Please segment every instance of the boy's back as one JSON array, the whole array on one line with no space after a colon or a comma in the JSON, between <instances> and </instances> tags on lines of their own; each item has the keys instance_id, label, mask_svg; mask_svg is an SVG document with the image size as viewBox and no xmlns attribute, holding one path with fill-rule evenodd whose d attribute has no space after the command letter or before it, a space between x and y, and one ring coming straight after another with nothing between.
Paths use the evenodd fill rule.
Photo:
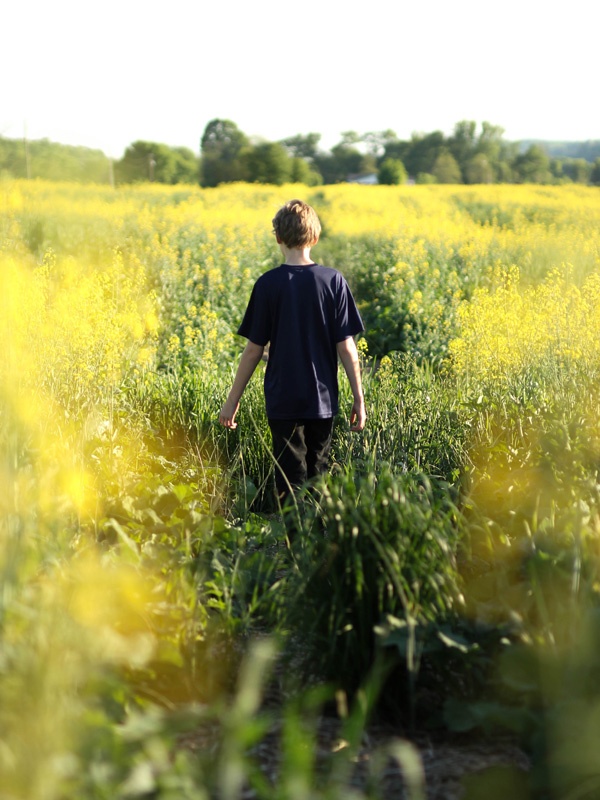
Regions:
<instances>
[{"instance_id":1,"label":"boy's back","mask_svg":"<svg viewBox=\"0 0 600 800\"><path fill-rule=\"evenodd\" d=\"M362 330L362 324L345 280L337 270L316 264L297 266L283 264L261 276L255 284L245 316L238 333L261 346L270 342L268 363L265 378L265 397L268 417L274 419L321 419L334 416L338 412L337 343Z\"/></svg>"}]
</instances>

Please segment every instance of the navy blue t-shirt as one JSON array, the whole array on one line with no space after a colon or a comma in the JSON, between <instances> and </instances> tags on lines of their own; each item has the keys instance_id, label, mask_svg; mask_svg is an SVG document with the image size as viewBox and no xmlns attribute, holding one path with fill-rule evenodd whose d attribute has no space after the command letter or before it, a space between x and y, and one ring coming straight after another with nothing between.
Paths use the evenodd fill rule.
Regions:
<instances>
[{"instance_id":1,"label":"navy blue t-shirt","mask_svg":"<svg viewBox=\"0 0 600 800\"><path fill-rule=\"evenodd\" d=\"M364 327L353 297L345 279L339 271L316 264L301 266L282 265L263 274L256 282L238 333L257 345L263 346L270 343L264 386L267 417L273 419L321 419L334 416L338 410L337 354L336 343L361 332Z\"/></svg>"}]
</instances>

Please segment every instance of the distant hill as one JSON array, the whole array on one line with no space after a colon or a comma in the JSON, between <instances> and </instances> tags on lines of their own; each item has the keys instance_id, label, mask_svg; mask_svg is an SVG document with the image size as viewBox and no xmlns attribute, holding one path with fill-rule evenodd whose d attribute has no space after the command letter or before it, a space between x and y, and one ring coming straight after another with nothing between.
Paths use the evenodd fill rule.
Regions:
<instances>
[{"instance_id":1,"label":"distant hill","mask_svg":"<svg viewBox=\"0 0 600 800\"><path fill-rule=\"evenodd\" d=\"M550 157L557 158L563 158L584 159L589 162L594 163L597 158L600 158L600 140L574 141L553 141L532 139L518 141L520 152L524 152L532 145L537 145L543 148Z\"/></svg>"},{"instance_id":2,"label":"distant hill","mask_svg":"<svg viewBox=\"0 0 600 800\"><path fill-rule=\"evenodd\" d=\"M47 139L26 141L19 139L11 139L0 137L0 177L25 178L38 178L50 180L66 180L80 182L109 183L112 179L110 159L100 150L79 146L71 146L53 142Z\"/></svg>"}]
</instances>

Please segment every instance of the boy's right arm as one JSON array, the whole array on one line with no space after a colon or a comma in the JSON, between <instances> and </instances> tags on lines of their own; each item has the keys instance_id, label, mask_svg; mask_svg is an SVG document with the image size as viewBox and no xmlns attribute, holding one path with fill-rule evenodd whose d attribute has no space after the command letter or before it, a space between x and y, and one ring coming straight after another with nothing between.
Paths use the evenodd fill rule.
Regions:
<instances>
[{"instance_id":1,"label":"boy's right arm","mask_svg":"<svg viewBox=\"0 0 600 800\"><path fill-rule=\"evenodd\" d=\"M262 357L265 347L248 341L240 360L232 386L227 399L220 412L219 419L220 423L226 427L232 429L237 427L235 417L239 408L239 401L255 369Z\"/></svg>"}]
</instances>

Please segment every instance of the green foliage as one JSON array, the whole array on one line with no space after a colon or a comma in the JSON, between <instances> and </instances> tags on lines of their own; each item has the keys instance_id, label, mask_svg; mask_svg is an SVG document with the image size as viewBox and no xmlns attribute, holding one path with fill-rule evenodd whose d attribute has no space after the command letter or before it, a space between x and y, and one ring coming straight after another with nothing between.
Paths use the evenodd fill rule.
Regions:
<instances>
[{"instance_id":1,"label":"green foliage","mask_svg":"<svg viewBox=\"0 0 600 800\"><path fill-rule=\"evenodd\" d=\"M246 178L249 182L254 182L281 185L291 180L292 170L292 161L281 144L277 143L265 142L254 146L246 152L244 159Z\"/></svg>"},{"instance_id":2,"label":"green foliage","mask_svg":"<svg viewBox=\"0 0 600 800\"><path fill-rule=\"evenodd\" d=\"M483 153L477 153L466 162L464 170L465 182L469 184L485 184L494 182L494 170L487 156Z\"/></svg>"},{"instance_id":3,"label":"green foliage","mask_svg":"<svg viewBox=\"0 0 600 800\"><path fill-rule=\"evenodd\" d=\"M25 178L105 184L109 183L111 178L111 169L110 160L102 151L83 147L70 146L52 142L46 139L30 141L9 139L0 137L0 177Z\"/></svg>"},{"instance_id":4,"label":"green foliage","mask_svg":"<svg viewBox=\"0 0 600 800\"><path fill-rule=\"evenodd\" d=\"M302 158L292 158L290 182L304 184L307 186L316 186L322 184L323 180L321 175L315 168L311 166L309 162Z\"/></svg>"},{"instance_id":5,"label":"green foliage","mask_svg":"<svg viewBox=\"0 0 600 800\"><path fill-rule=\"evenodd\" d=\"M187 183L197 183L199 162L196 156L188 148L171 148L165 145L153 142L136 141L127 148L122 159L115 164L115 177L118 183L155 182L168 184Z\"/></svg>"},{"instance_id":6,"label":"green foliage","mask_svg":"<svg viewBox=\"0 0 600 800\"><path fill-rule=\"evenodd\" d=\"M493 625L470 619L460 608L438 616L434 621L419 621L413 618L399 618L389 615L376 627L377 645L387 660L387 677L384 689L386 706L393 709L395 715L408 713L410 726L414 726L417 721L432 729L448 728L455 731L461 730L461 725L477 727L471 718L467 724L465 708L481 707L486 701L488 689L493 681L498 660L519 639L513 627Z\"/></svg>"},{"instance_id":7,"label":"green foliage","mask_svg":"<svg viewBox=\"0 0 600 800\"><path fill-rule=\"evenodd\" d=\"M315 133L310 133L305 135L299 134L285 139L280 142L286 149L291 157L312 161L318 153L318 144L321 138L321 134Z\"/></svg>"},{"instance_id":8,"label":"green foliage","mask_svg":"<svg viewBox=\"0 0 600 800\"><path fill-rule=\"evenodd\" d=\"M361 478L346 472L318 484L318 502L311 513L307 512L297 554L299 569L291 581L283 622L302 643L299 657L304 659L304 667L349 692L355 692L376 664L377 651L375 629L389 614L407 620L425 621L447 612L458 599L455 566L455 550L459 535L457 512L444 488L423 475L397 474L379 463L377 474L370 472Z\"/></svg>"},{"instance_id":9,"label":"green foliage","mask_svg":"<svg viewBox=\"0 0 600 800\"><path fill-rule=\"evenodd\" d=\"M407 179L407 173L402 162L399 159L387 158L381 164L378 171L378 183L385 185L397 185L404 184Z\"/></svg>"},{"instance_id":10,"label":"green foliage","mask_svg":"<svg viewBox=\"0 0 600 800\"><path fill-rule=\"evenodd\" d=\"M431 172L436 179L437 183L441 183L445 184L452 183L461 183L462 181L460 166L452 154L448 152L443 151L438 154L432 167Z\"/></svg>"},{"instance_id":11,"label":"green foliage","mask_svg":"<svg viewBox=\"0 0 600 800\"><path fill-rule=\"evenodd\" d=\"M351 238L329 236L319 243L319 254L323 262L339 268L347 277L356 297L365 328L365 335L371 355L378 357L394 351L408 352L419 360L427 360L437 364L447 353L448 341L454 336L459 295L468 299L474 287L485 280L485 266L456 251L449 253L444 246L421 242L406 242L399 249L397 240L391 237L365 236Z\"/></svg>"},{"instance_id":12,"label":"green foliage","mask_svg":"<svg viewBox=\"0 0 600 800\"><path fill-rule=\"evenodd\" d=\"M382 156L387 145L398 142L398 138L395 132L391 129L387 129L382 131L370 131L362 135L361 139L365 144L370 154L376 157Z\"/></svg>"},{"instance_id":13,"label":"green foliage","mask_svg":"<svg viewBox=\"0 0 600 800\"><path fill-rule=\"evenodd\" d=\"M592 170L592 166L589 162L582 158L577 159L564 159L564 161L560 162L560 174L564 174L567 178L576 183L587 184L589 183Z\"/></svg>"},{"instance_id":14,"label":"green foliage","mask_svg":"<svg viewBox=\"0 0 600 800\"><path fill-rule=\"evenodd\" d=\"M551 158L556 158L577 159L582 158L592 164L600 155L600 140L596 139L590 139L583 141L575 141L531 140L526 139L520 142L520 149L523 151L527 150L531 145L541 145Z\"/></svg>"},{"instance_id":15,"label":"green foliage","mask_svg":"<svg viewBox=\"0 0 600 800\"><path fill-rule=\"evenodd\" d=\"M409 175L413 176L417 183L460 183L464 180L468 183L486 183L495 181L510 182L514 179L512 163L518 154L518 147L503 140L503 129L484 121L477 136L476 123L472 121L462 121L456 124L452 135L446 138L439 130L428 134L413 134L410 141L387 140L384 145L384 152L380 159L393 158L402 160Z\"/></svg>"},{"instance_id":16,"label":"green foliage","mask_svg":"<svg viewBox=\"0 0 600 800\"><path fill-rule=\"evenodd\" d=\"M600 186L600 157L595 160L590 175L590 184L596 186Z\"/></svg>"},{"instance_id":17,"label":"green foliage","mask_svg":"<svg viewBox=\"0 0 600 800\"><path fill-rule=\"evenodd\" d=\"M266 233L251 243L234 231L226 230L210 235L196 229L187 230L183 229L172 243L176 253L176 259L162 260L157 264L154 279L161 296L163 326L158 344L159 366L178 372L186 369L199 370L210 352L215 363L225 356L229 363L239 353L240 343L233 338L233 333L239 325L254 281L265 268L273 264L272 242Z\"/></svg>"},{"instance_id":18,"label":"green foliage","mask_svg":"<svg viewBox=\"0 0 600 800\"><path fill-rule=\"evenodd\" d=\"M551 175L549 169L549 159L545 151L540 147L536 145L531 145L526 152L516 156L512 165L519 182L528 183L546 183L551 182Z\"/></svg>"},{"instance_id":19,"label":"green foliage","mask_svg":"<svg viewBox=\"0 0 600 800\"><path fill-rule=\"evenodd\" d=\"M598 493L598 405L595 374L564 365L560 371L547 364L500 384L496 381L471 387L472 395L462 399L471 421L470 470L466 471L463 492L468 527L459 566L468 618L508 632L473 694L446 700L443 722L453 730L494 732L509 731L518 738L533 759L532 790L544 796L564 796L598 784L598 773L585 737L596 737L597 697L594 689L599 669L595 645L599 603L597 534L600 515L600 497ZM477 664L484 664L479 652Z\"/></svg>"},{"instance_id":20,"label":"green foliage","mask_svg":"<svg viewBox=\"0 0 600 800\"><path fill-rule=\"evenodd\" d=\"M544 370L515 375L508 386L500 386L495 382L472 388L472 393L462 400L472 419L471 427L469 492L483 510L489 505L500 528L509 535L522 535L528 530L535 535L543 520L558 532L569 521L569 529L579 513L588 516L600 503L597 484L598 400L586 381L595 379L594 375L582 376L575 368L571 373L566 369L557 374ZM505 495L509 488L511 497Z\"/></svg>"},{"instance_id":21,"label":"green foliage","mask_svg":"<svg viewBox=\"0 0 600 800\"><path fill-rule=\"evenodd\" d=\"M455 124L453 133L449 140L449 151L459 165L465 164L469 158L473 156L477 147L476 122L464 120Z\"/></svg>"},{"instance_id":22,"label":"green foliage","mask_svg":"<svg viewBox=\"0 0 600 800\"><path fill-rule=\"evenodd\" d=\"M341 142L334 146L329 153L319 153L314 158L315 165L322 175L324 183L337 183L348 180L349 175L362 174L369 171L369 164L360 150L353 146L359 141L358 134L344 138Z\"/></svg>"},{"instance_id":23,"label":"green foliage","mask_svg":"<svg viewBox=\"0 0 600 800\"><path fill-rule=\"evenodd\" d=\"M352 131L344 133L340 142L329 152L318 151L319 133L299 134L274 143L263 142L254 154L248 138L232 121L216 119L208 123L201 140L203 159L200 169L198 157L186 147L171 148L161 143L152 143L151 152L138 152L143 142L132 143L116 165L117 178L121 183L151 181L170 183L195 183L199 178L203 186L215 186L222 182L247 181L281 184L282 180L312 186L346 181L349 174L364 174L376 171L386 159L402 161L408 173L418 183L433 183L437 172L443 176L437 182L448 183L532 182L543 183L570 181L595 185L593 163L597 160L598 142L541 142L526 140L520 143L505 142L503 128L484 121L478 136L475 121L459 121L448 138L438 131L427 134L414 134L409 141L401 141L392 130L358 133ZM112 161L99 151L53 143L46 140L28 142L0 137L0 176L101 183L113 183ZM442 160L434 170L436 159L448 151L456 161L460 174ZM548 153L548 164L539 168L532 163L532 152ZM286 164L277 152L277 145L283 145L292 162ZM381 184L389 179L386 169ZM274 150L270 156L263 152L268 148ZM248 174L248 161L253 169Z\"/></svg>"},{"instance_id":24,"label":"green foliage","mask_svg":"<svg viewBox=\"0 0 600 800\"><path fill-rule=\"evenodd\" d=\"M443 150L445 143L444 135L438 130L426 135L413 135L407 147L399 149L397 157L402 160L409 174L415 176L421 173L432 173L435 161L439 153ZM397 144L386 148L386 156L395 156L394 150L398 149Z\"/></svg>"},{"instance_id":25,"label":"green foliage","mask_svg":"<svg viewBox=\"0 0 600 800\"><path fill-rule=\"evenodd\" d=\"M457 398L455 388L449 380L427 367L419 366L412 357L393 352L390 357L384 357L376 368L363 367L365 396L368 409L368 426L358 441L356 437L349 440L348 433L340 433L334 441L334 454L339 464L351 463L358 472L371 461L388 463L396 470L433 475L454 485L462 473L467 444L465 432L466 415Z\"/></svg>"},{"instance_id":26,"label":"green foliage","mask_svg":"<svg viewBox=\"0 0 600 800\"><path fill-rule=\"evenodd\" d=\"M237 126L234 122L224 119L214 119L208 123L201 138L201 182L203 186L216 186L223 182L245 180L245 172L242 157L248 145L248 140L246 136Z\"/></svg>"}]
</instances>

